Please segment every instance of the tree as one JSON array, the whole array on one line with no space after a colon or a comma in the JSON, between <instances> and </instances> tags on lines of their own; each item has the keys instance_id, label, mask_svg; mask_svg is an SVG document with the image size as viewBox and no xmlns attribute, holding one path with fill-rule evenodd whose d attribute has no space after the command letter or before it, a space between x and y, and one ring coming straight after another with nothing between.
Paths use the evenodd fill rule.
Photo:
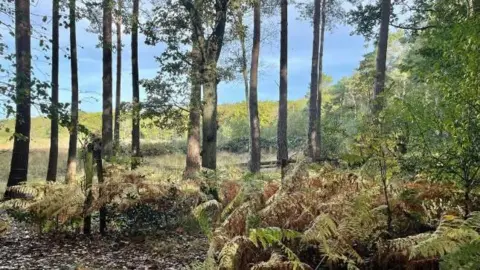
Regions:
<instances>
[{"instance_id":1,"label":"tree","mask_svg":"<svg viewBox=\"0 0 480 270\"><path fill-rule=\"evenodd\" d=\"M139 0L133 0L132 28L131 50L132 52L131 58L132 62L132 169L136 168L138 164L138 159L140 156L140 106L139 83L139 78L138 55L138 35L139 13Z\"/></svg>"},{"instance_id":2,"label":"tree","mask_svg":"<svg viewBox=\"0 0 480 270\"><path fill-rule=\"evenodd\" d=\"M50 144L49 160L46 181L56 181L57 173L58 151L58 136L59 128L58 113L59 91L59 27L60 13L59 15L60 4L59 0L53 0L52 15L52 80L51 85L52 89L51 96L51 121Z\"/></svg>"},{"instance_id":3,"label":"tree","mask_svg":"<svg viewBox=\"0 0 480 270\"><path fill-rule=\"evenodd\" d=\"M375 82L373 94L374 101L374 105L373 109L375 113L382 109L382 99L380 96L384 90L385 86L386 70L386 63L387 53L390 17L391 4L391 0L382 0L381 9L381 17L377 49L376 68Z\"/></svg>"},{"instance_id":4,"label":"tree","mask_svg":"<svg viewBox=\"0 0 480 270\"><path fill-rule=\"evenodd\" d=\"M310 90L309 105L309 116L308 139L308 155L312 160L316 160L317 148L317 114L318 78L319 35L320 35L319 29L320 23L320 0L315 0L314 4L313 33L313 43L312 54L311 75Z\"/></svg>"},{"instance_id":5,"label":"tree","mask_svg":"<svg viewBox=\"0 0 480 270\"><path fill-rule=\"evenodd\" d=\"M254 11L254 18L253 16L254 23L253 36L252 57L250 73L249 107L250 123L250 140L251 144L250 151L250 172L256 173L260 171L261 150L260 143L260 126L258 112L258 99L257 95L258 77L258 66L260 50L261 20L261 5L260 0L256 0L253 7Z\"/></svg>"},{"instance_id":6,"label":"tree","mask_svg":"<svg viewBox=\"0 0 480 270\"><path fill-rule=\"evenodd\" d=\"M76 4L75 0L69 0L69 15L70 37L70 50L71 78L71 88L72 92L71 101L72 101L71 108L71 121L69 127L69 134L70 132L67 166L66 182L71 183L75 181L76 173L77 146L78 130L78 106L79 100L78 77L77 51L76 38Z\"/></svg>"},{"instance_id":7,"label":"tree","mask_svg":"<svg viewBox=\"0 0 480 270\"><path fill-rule=\"evenodd\" d=\"M117 55L116 78L116 91L115 104L114 127L114 144L115 152L119 151L120 143L120 124L121 102L121 79L122 57L122 11L123 5L122 0L118 0L118 8L116 16L117 44Z\"/></svg>"},{"instance_id":8,"label":"tree","mask_svg":"<svg viewBox=\"0 0 480 270\"><path fill-rule=\"evenodd\" d=\"M287 84L288 76L288 7L288 0L281 0L281 30L280 53L280 75L279 98L279 110L278 114L277 137L277 145L278 149L277 156L277 161L280 162L283 160L288 160L288 150L287 129L288 109L287 111L288 101L288 82Z\"/></svg>"},{"instance_id":9,"label":"tree","mask_svg":"<svg viewBox=\"0 0 480 270\"><path fill-rule=\"evenodd\" d=\"M319 160L321 159L322 151L322 120L321 122L322 116L322 90L323 68L324 39L326 26L327 8L327 0L322 0L321 14L320 33L320 42L318 64L318 84L317 107L316 126L317 130L316 151L317 151L316 155L316 159Z\"/></svg>"},{"instance_id":10,"label":"tree","mask_svg":"<svg viewBox=\"0 0 480 270\"><path fill-rule=\"evenodd\" d=\"M199 69L201 56L197 45L194 43L192 47L191 58L192 58L191 77L191 88L190 103L189 116L187 146L186 167L184 173L184 178L195 178L199 171L201 166L200 145L201 98L201 85L200 71Z\"/></svg>"},{"instance_id":11,"label":"tree","mask_svg":"<svg viewBox=\"0 0 480 270\"><path fill-rule=\"evenodd\" d=\"M103 37L102 41L103 51L103 100L102 123L102 140L103 154L106 159L110 158L112 153L112 139L113 135L112 124L112 56L112 18L113 0L103 0Z\"/></svg>"},{"instance_id":12,"label":"tree","mask_svg":"<svg viewBox=\"0 0 480 270\"><path fill-rule=\"evenodd\" d=\"M212 13L212 27L213 31L206 38L204 29L205 27L206 19L202 17L202 12L205 8L200 1L181 0L181 3L187 11L194 40L198 45L202 56L200 69L202 72L203 90L202 147L202 166L211 169L216 169L217 128L218 130L217 115L217 85L219 81L219 75L217 71L217 64L222 49L226 23L229 0L214 0L214 10Z\"/></svg>"},{"instance_id":13,"label":"tree","mask_svg":"<svg viewBox=\"0 0 480 270\"><path fill-rule=\"evenodd\" d=\"M243 79L245 94L245 100L247 104L247 108L248 110L249 91L248 72L247 63L246 38L246 28L243 23L244 11L241 5L236 12L236 16L234 16L234 23L235 31L240 43L241 51L241 60L240 67Z\"/></svg>"},{"instance_id":14,"label":"tree","mask_svg":"<svg viewBox=\"0 0 480 270\"><path fill-rule=\"evenodd\" d=\"M11 161L9 179L8 177L7 187L17 185L27 180L28 170L28 164L30 137L31 117L30 113L31 91L31 63L30 18L30 4L29 0L15 0L15 38L16 60L16 91L15 95L16 107L16 113L14 142ZM4 198L10 198L10 191L6 190Z\"/></svg>"}]
</instances>

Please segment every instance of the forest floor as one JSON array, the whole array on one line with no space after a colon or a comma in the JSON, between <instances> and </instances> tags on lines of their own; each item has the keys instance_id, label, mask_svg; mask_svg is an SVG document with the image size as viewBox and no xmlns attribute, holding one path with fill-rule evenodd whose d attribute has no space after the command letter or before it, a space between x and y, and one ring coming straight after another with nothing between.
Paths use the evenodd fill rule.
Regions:
<instances>
[{"instance_id":1,"label":"forest floor","mask_svg":"<svg viewBox=\"0 0 480 270\"><path fill-rule=\"evenodd\" d=\"M19 222L12 222L11 226L7 233L0 237L0 269L166 269L188 269L188 266L197 261L203 261L209 244L205 237L198 235L189 235L184 233L164 231L152 237L127 237L113 233L103 237L99 235L86 236L78 234L74 235L60 234L41 234ZM6 218L4 213L1 218Z\"/></svg>"}]
</instances>

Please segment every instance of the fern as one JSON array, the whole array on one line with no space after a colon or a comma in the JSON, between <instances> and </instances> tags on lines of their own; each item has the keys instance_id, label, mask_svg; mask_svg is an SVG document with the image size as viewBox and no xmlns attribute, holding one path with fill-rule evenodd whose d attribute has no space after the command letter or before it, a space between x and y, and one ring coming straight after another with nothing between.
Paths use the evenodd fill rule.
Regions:
<instances>
[{"instance_id":1,"label":"fern","mask_svg":"<svg viewBox=\"0 0 480 270\"><path fill-rule=\"evenodd\" d=\"M210 241L213 235L212 223L217 221L216 216L219 214L215 214L219 212L221 208L221 204L215 200L210 200L203 203L193 209L192 213L199 225L201 229ZM211 212L214 211L214 216L212 218Z\"/></svg>"},{"instance_id":2,"label":"fern","mask_svg":"<svg viewBox=\"0 0 480 270\"><path fill-rule=\"evenodd\" d=\"M302 234L299 232L293 230L281 229L277 227L269 227L267 228L263 228L251 229L249 234L249 238L258 248L260 244L263 249L271 248L277 246L284 252L290 262L294 263L293 268L296 269L305 269L302 263L296 254L287 246L282 242L301 238Z\"/></svg>"},{"instance_id":3,"label":"fern","mask_svg":"<svg viewBox=\"0 0 480 270\"><path fill-rule=\"evenodd\" d=\"M474 270L478 269L478 263L480 260L480 237L467 244L462 246L456 251L446 255L442 257L440 264L440 269L447 269L470 270Z\"/></svg>"},{"instance_id":4,"label":"fern","mask_svg":"<svg viewBox=\"0 0 480 270\"><path fill-rule=\"evenodd\" d=\"M245 192L243 187L234 198L223 210L221 214L221 219L224 220L239 206L242 204L245 198Z\"/></svg>"},{"instance_id":5,"label":"fern","mask_svg":"<svg viewBox=\"0 0 480 270\"><path fill-rule=\"evenodd\" d=\"M333 219L328 214L322 214L315 219L311 227L304 232L303 239L304 241L318 243L320 252L321 252L326 260L328 264L337 264L342 263L346 264L349 269L357 269L357 263L363 263L363 259L343 237L339 228Z\"/></svg>"},{"instance_id":6,"label":"fern","mask_svg":"<svg viewBox=\"0 0 480 270\"><path fill-rule=\"evenodd\" d=\"M447 255L448 254L455 253L463 247L472 243L478 240L480 236L477 231L480 225L480 212L472 212L469 217L465 220L455 216L449 215L445 215L442 219L434 233L428 233L391 240L388 244L392 250L402 252L408 254L409 260L427 258L439 258Z\"/></svg>"},{"instance_id":7,"label":"fern","mask_svg":"<svg viewBox=\"0 0 480 270\"><path fill-rule=\"evenodd\" d=\"M83 208L85 196L80 186L76 184L68 185L59 183L45 182L29 182L21 185L10 187L9 190L14 193L21 194L23 198L12 199L1 203L1 207L11 209L23 211L31 213L37 220L44 224L50 220L53 219L60 224L64 224L77 218L81 218L83 214Z\"/></svg>"}]
</instances>

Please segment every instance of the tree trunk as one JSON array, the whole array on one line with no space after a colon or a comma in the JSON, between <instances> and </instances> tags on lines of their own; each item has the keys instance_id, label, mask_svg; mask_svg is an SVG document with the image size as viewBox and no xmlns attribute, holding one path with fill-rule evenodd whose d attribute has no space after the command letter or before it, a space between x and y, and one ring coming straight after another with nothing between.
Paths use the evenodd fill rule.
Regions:
<instances>
[{"instance_id":1,"label":"tree trunk","mask_svg":"<svg viewBox=\"0 0 480 270\"><path fill-rule=\"evenodd\" d=\"M69 0L69 8L70 12L69 16L70 32L70 50L71 56L70 60L71 68L71 87L72 91L71 102L71 122L69 128L70 137L69 138L69 143L67 167L66 182L71 183L75 181L76 174L77 152L78 123L78 103L79 99L78 78L77 52L76 37L76 0Z\"/></svg>"},{"instance_id":2,"label":"tree trunk","mask_svg":"<svg viewBox=\"0 0 480 270\"><path fill-rule=\"evenodd\" d=\"M103 195L104 190L101 184L105 183L104 182L103 170L102 155L102 151L103 143L103 139L101 140L98 138L94 138L93 143L93 155L95 160L97 171L97 175L98 183L100 184L99 193L99 197L102 197ZM101 206L99 216L99 229L101 234L104 235L106 234L106 219L107 213L106 208L105 206Z\"/></svg>"},{"instance_id":3,"label":"tree trunk","mask_svg":"<svg viewBox=\"0 0 480 270\"><path fill-rule=\"evenodd\" d=\"M31 68L30 13L30 4L29 0L15 0L15 37L16 59L16 111L15 132L9 178L8 177L7 187L17 185L27 180L31 119L30 111L31 99L30 90ZM9 199L11 195L7 188L4 199Z\"/></svg>"},{"instance_id":4,"label":"tree trunk","mask_svg":"<svg viewBox=\"0 0 480 270\"><path fill-rule=\"evenodd\" d=\"M245 28L243 24L243 15L242 11L238 11L236 24L237 32L241 47L241 67L242 75L244 83L245 99L247 105L247 109L248 109L249 91L248 72L247 65L247 56L245 40Z\"/></svg>"},{"instance_id":5,"label":"tree trunk","mask_svg":"<svg viewBox=\"0 0 480 270\"><path fill-rule=\"evenodd\" d=\"M283 160L288 161L288 147L287 130L288 108L288 45L288 0L281 0L281 27L280 50L280 75L279 98L279 107L277 131L277 147L278 145L277 160L280 165Z\"/></svg>"},{"instance_id":6,"label":"tree trunk","mask_svg":"<svg viewBox=\"0 0 480 270\"><path fill-rule=\"evenodd\" d=\"M115 110L114 123L114 147L115 153L118 153L120 146L120 118L121 108L120 110L121 102L121 79L122 57L122 12L122 0L118 0L118 12L116 20L117 40L117 50L116 83L116 91Z\"/></svg>"},{"instance_id":7,"label":"tree trunk","mask_svg":"<svg viewBox=\"0 0 480 270\"><path fill-rule=\"evenodd\" d=\"M187 179L196 178L201 167L200 144L200 129L201 107L201 84L199 70L199 61L200 53L196 44L192 45L192 61L193 63L191 75L191 90L190 103L189 120L187 146L186 167L184 173L184 178Z\"/></svg>"},{"instance_id":8,"label":"tree trunk","mask_svg":"<svg viewBox=\"0 0 480 270\"><path fill-rule=\"evenodd\" d=\"M261 13L260 0L256 0L254 4L254 17L252 57L251 63L250 76L249 106L250 122L250 141L251 145L250 154L250 172L256 173L260 171L261 152L260 139L260 126L258 112L258 100L257 96L258 76L258 66L260 50L261 20L260 22Z\"/></svg>"},{"instance_id":9,"label":"tree trunk","mask_svg":"<svg viewBox=\"0 0 480 270\"><path fill-rule=\"evenodd\" d=\"M312 54L311 75L310 92L309 107L309 117L308 140L308 155L312 160L316 160L317 148L317 107L318 85L318 65L319 43L319 39L320 31L319 33L320 15L320 0L315 0L314 4L313 33L313 43Z\"/></svg>"},{"instance_id":10,"label":"tree trunk","mask_svg":"<svg viewBox=\"0 0 480 270\"><path fill-rule=\"evenodd\" d=\"M102 123L102 140L103 154L104 158L109 159L112 153L112 139L113 135L112 124L112 16L113 0L103 0L103 100Z\"/></svg>"},{"instance_id":11,"label":"tree trunk","mask_svg":"<svg viewBox=\"0 0 480 270\"><path fill-rule=\"evenodd\" d=\"M139 0L133 0L133 8L132 33L131 46L132 74L132 130L132 161L131 166L133 170L138 166L140 154L140 107L139 84L139 79L138 56L138 28L139 6Z\"/></svg>"},{"instance_id":12,"label":"tree trunk","mask_svg":"<svg viewBox=\"0 0 480 270\"><path fill-rule=\"evenodd\" d=\"M317 130L317 141L316 139L317 144L316 151L317 151L316 156L317 161L321 160L322 132L321 112L322 110L322 90L323 68L323 60L324 42L324 38L326 23L327 0L322 0L321 18L320 39L319 57L318 62L319 67L318 78L318 85L317 108L317 122L316 126Z\"/></svg>"},{"instance_id":13,"label":"tree trunk","mask_svg":"<svg viewBox=\"0 0 480 270\"><path fill-rule=\"evenodd\" d=\"M375 82L373 96L373 112L376 113L382 109L383 105L383 98L380 96L384 90L385 86L386 70L386 62L388 42L391 2L391 0L382 0L381 7L381 21L377 51L376 64L376 69Z\"/></svg>"},{"instance_id":14,"label":"tree trunk","mask_svg":"<svg viewBox=\"0 0 480 270\"><path fill-rule=\"evenodd\" d=\"M93 154L94 146L91 141L87 146L86 150L85 161L85 188L87 192L84 208L84 222L83 230L84 234L90 234L91 230L91 216L88 212L90 208L93 201L93 196L91 188L92 186L94 173L93 164L94 160L93 159Z\"/></svg>"},{"instance_id":15,"label":"tree trunk","mask_svg":"<svg viewBox=\"0 0 480 270\"><path fill-rule=\"evenodd\" d=\"M59 130L58 121L58 111L59 89L59 21L60 17L59 12L59 0L53 0L52 17L52 83L51 81L52 89L51 118L50 145L49 160L46 181L56 181L57 174L58 152L58 134Z\"/></svg>"},{"instance_id":16,"label":"tree trunk","mask_svg":"<svg viewBox=\"0 0 480 270\"><path fill-rule=\"evenodd\" d=\"M216 168L216 155L217 133L217 90L216 88L217 84L217 80L216 75L208 74L206 78L203 89L204 93L203 97L204 99L203 114L202 139L202 165L203 167L215 170Z\"/></svg>"},{"instance_id":17,"label":"tree trunk","mask_svg":"<svg viewBox=\"0 0 480 270\"><path fill-rule=\"evenodd\" d=\"M241 49L241 70L243 79L245 95L245 103L247 111L247 115L249 116L249 82L247 64L247 54L245 41L246 37L246 33L245 32L246 28L243 24L243 11L240 7L236 13L236 17L234 17L234 22L236 30L237 35L240 43ZM250 147L250 136L249 138L249 149Z\"/></svg>"},{"instance_id":18,"label":"tree trunk","mask_svg":"<svg viewBox=\"0 0 480 270\"><path fill-rule=\"evenodd\" d=\"M229 4L229 0L219 0L214 3L215 10L213 24L213 31L209 36L207 40L204 37L204 32L203 17L200 11L201 9L197 6L201 4L201 1L196 1L192 4L190 1L182 0L183 5L189 13L191 24L193 38L197 43L202 55L201 65L203 88L203 110L202 115L203 119L202 134L202 167L216 170L216 155L217 133L218 124L217 121L217 86L218 82L217 65L223 44L227 14Z\"/></svg>"}]
</instances>

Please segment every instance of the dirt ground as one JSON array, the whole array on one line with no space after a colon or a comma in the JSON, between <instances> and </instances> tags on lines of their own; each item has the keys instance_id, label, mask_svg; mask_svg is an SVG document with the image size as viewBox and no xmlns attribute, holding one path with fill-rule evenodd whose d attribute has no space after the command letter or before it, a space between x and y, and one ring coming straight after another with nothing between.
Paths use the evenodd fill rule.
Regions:
<instances>
[{"instance_id":1,"label":"dirt ground","mask_svg":"<svg viewBox=\"0 0 480 270\"><path fill-rule=\"evenodd\" d=\"M7 233L0 237L0 269L166 269L186 269L194 262L203 260L209 243L205 237L197 235L191 235L175 232L162 232L154 237L145 236L129 237L113 234L103 237L99 235L86 236L79 234L74 235L60 234L40 234L20 223L14 221Z\"/></svg>"}]
</instances>

